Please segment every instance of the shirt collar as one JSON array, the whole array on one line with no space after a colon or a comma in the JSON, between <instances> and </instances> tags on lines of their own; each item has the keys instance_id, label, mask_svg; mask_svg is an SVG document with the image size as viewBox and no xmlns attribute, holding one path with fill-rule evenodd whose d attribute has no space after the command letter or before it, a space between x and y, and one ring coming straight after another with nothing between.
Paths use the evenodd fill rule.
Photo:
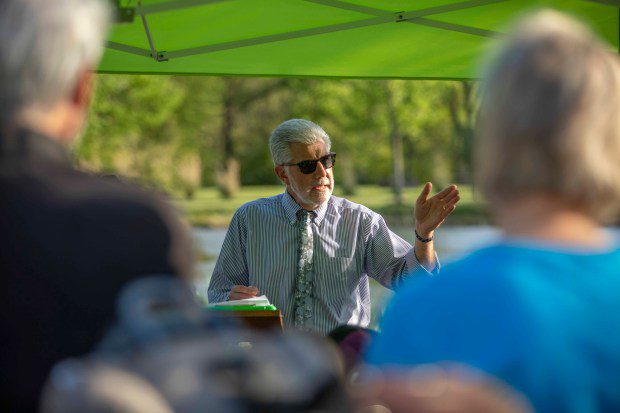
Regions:
<instances>
[{"instance_id":1,"label":"shirt collar","mask_svg":"<svg viewBox=\"0 0 620 413\"><path fill-rule=\"evenodd\" d=\"M287 220L292 224L297 223L297 213L302 207L298 205L291 195L290 195L286 189L282 197L282 205L284 209ZM316 225L320 225L324 217L325 217L329 201L322 203L317 209L313 211L315 215L314 221Z\"/></svg>"}]
</instances>

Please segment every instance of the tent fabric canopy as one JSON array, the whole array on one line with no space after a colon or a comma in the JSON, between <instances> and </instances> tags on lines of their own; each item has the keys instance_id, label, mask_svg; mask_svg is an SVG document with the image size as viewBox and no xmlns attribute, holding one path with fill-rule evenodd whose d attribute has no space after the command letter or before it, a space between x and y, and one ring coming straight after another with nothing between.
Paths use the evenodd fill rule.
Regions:
<instances>
[{"instance_id":1,"label":"tent fabric canopy","mask_svg":"<svg viewBox=\"0 0 620 413\"><path fill-rule=\"evenodd\" d=\"M117 22L111 31L99 71L103 73L148 73L262 76L433 79L476 79L479 59L516 16L536 8L548 7L571 14L585 22L617 51L619 44L620 0L414 0L138 0L119 0L119 14L126 22Z\"/></svg>"}]
</instances>

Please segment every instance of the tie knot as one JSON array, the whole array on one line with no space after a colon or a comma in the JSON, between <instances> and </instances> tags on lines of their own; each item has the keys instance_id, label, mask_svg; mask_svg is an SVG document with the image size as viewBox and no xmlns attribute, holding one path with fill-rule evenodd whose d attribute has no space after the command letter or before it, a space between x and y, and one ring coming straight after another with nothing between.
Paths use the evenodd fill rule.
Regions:
<instances>
[{"instance_id":1,"label":"tie knot","mask_svg":"<svg viewBox=\"0 0 620 413\"><path fill-rule=\"evenodd\" d=\"M314 212L312 211L308 211L304 209L299 209L301 210L297 211L297 217L299 221L303 221L305 222L312 219L314 216Z\"/></svg>"}]
</instances>

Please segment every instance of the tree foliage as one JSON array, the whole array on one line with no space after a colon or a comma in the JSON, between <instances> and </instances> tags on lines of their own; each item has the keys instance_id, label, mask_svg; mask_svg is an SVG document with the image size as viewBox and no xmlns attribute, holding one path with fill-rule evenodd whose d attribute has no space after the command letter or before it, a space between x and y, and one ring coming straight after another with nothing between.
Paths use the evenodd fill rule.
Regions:
<instances>
[{"instance_id":1,"label":"tree foliage","mask_svg":"<svg viewBox=\"0 0 620 413\"><path fill-rule=\"evenodd\" d=\"M354 193L357 184L393 185L397 202L402 187L430 180L441 186L453 181L468 183L471 176L471 143L476 112L475 84L464 82L432 81L242 78L117 75L100 75L86 133L74 151L79 163L85 168L130 176L167 191L191 196L197 187L217 185L224 196L233 196L239 185L273 184L277 182L267 144L270 132L281 122L292 117L306 118L320 124L332 138L333 150L338 152L337 181L347 193Z\"/></svg>"}]
</instances>

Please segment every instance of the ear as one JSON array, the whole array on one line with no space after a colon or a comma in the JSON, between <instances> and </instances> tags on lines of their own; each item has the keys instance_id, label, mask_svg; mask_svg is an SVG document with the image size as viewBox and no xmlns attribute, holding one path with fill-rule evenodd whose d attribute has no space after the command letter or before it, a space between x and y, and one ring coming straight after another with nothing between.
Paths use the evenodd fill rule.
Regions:
<instances>
[{"instance_id":1,"label":"ear","mask_svg":"<svg viewBox=\"0 0 620 413\"><path fill-rule=\"evenodd\" d=\"M285 185L289 185L289 178L286 171L284 166L283 166L278 165L274 167L274 171L278 177Z\"/></svg>"},{"instance_id":2,"label":"ear","mask_svg":"<svg viewBox=\"0 0 620 413\"><path fill-rule=\"evenodd\" d=\"M72 102L76 107L80 108L87 109L92 95L94 79L94 75L92 71L88 70L83 70L79 76L76 86L74 90L72 98Z\"/></svg>"}]
</instances>

